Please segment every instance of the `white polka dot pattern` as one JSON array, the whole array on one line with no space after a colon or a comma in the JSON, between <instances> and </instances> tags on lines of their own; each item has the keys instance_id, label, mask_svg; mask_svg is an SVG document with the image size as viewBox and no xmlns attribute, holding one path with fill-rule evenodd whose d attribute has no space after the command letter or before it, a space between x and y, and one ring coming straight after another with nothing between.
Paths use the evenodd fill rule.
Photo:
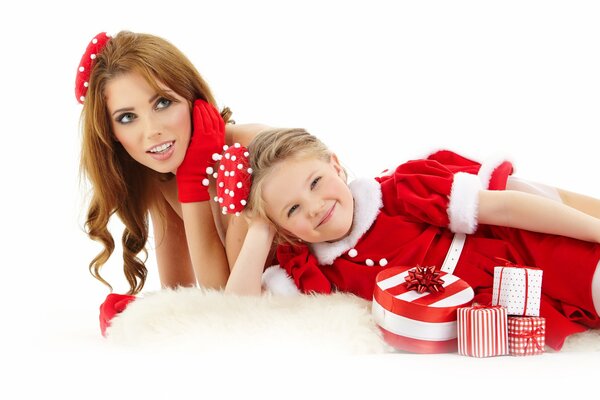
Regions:
<instances>
[{"instance_id":1,"label":"white polka dot pattern","mask_svg":"<svg viewBox=\"0 0 600 400\"><path fill-rule=\"evenodd\" d=\"M498 266L494 268L494 276L492 305L501 305L507 308L508 315L531 316L539 316L541 292L542 278L543 271L539 268L525 267L518 267Z\"/></svg>"}]
</instances>

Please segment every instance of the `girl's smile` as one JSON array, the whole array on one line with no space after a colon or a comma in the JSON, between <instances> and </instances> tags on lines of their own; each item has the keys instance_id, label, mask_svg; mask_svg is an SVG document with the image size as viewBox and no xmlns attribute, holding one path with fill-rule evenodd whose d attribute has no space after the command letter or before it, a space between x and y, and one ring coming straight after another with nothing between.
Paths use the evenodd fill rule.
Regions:
<instances>
[{"instance_id":1,"label":"girl's smile","mask_svg":"<svg viewBox=\"0 0 600 400\"><path fill-rule=\"evenodd\" d=\"M262 196L266 206L266 213L278 226L292 235L306 242L313 243L338 240L347 235L351 228L353 220L354 204L352 195L343 175L343 170L333 154L329 162L315 158L303 158L290 160L276 165L265 180Z\"/></svg>"}]
</instances>

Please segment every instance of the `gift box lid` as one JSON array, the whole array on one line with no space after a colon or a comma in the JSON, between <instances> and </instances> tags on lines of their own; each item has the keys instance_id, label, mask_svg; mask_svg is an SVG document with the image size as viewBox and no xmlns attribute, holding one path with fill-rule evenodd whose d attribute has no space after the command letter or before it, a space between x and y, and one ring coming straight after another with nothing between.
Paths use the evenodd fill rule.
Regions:
<instances>
[{"instance_id":1,"label":"gift box lid","mask_svg":"<svg viewBox=\"0 0 600 400\"><path fill-rule=\"evenodd\" d=\"M409 289L406 284L406 277L413 268L407 267L392 267L382 271L377 275L374 295L374 299L384 308L393 313L426 322L445 322L456 321L456 308L470 305L474 297L474 291L465 281L454 275L437 270L439 277L443 282L443 291L418 293L418 291Z\"/></svg>"}]
</instances>

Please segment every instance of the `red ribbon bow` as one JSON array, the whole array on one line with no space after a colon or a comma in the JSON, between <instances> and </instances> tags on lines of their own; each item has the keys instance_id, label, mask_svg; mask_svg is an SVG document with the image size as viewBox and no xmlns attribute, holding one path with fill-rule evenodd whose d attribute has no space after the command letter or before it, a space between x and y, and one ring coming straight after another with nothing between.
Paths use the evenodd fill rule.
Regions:
<instances>
[{"instance_id":1,"label":"red ribbon bow","mask_svg":"<svg viewBox=\"0 0 600 400\"><path fill-rule=\"evenodd\" d=\"M420 266L416 266L415 268L408 271L408 275L405 278L405 285L408 290L416 290L419 294L427 291L431 293L437 293L445 291L443 286L444 282L440 277L441 272L435 270L436 266L428 266L424 267Z\"/></svg>"},{"instance_id":2,"label":"red ribbon bow","mask_svg":"<svg viewBox=\"0 0 600 400\"><path fill-rule=\"evenodd\" d=\"M539 351L542 351L542 348L538 340L539 339L544 337L545 332L544 327L540 326L533 330L533 328L526 332L519 333L514 335L515 338L522 338L527 340L524 349L525 354L531 342L533 343Z\"/></svg>"}]
</instances>

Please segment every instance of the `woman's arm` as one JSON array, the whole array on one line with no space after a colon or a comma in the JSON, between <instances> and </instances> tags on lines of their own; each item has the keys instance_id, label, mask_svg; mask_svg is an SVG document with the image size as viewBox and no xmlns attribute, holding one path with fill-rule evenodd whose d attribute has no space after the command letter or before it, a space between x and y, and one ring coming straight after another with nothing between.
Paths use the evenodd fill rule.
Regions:
<instances>
[{"instance_id":1,"label":"woman's arm","mask_svg":"<svg viewBox=\"0 0 600 400\"><path fill-rule=\"evenodd\" d=\"M260 295L262 290L261 285L261 280L265 263L269 254L275 233L274 227L267 222L261 219L253 219L250 224L238 257L234 265L224 292L242 295Z\"/></svg>"},{"instance_id":2,"label":"woman's arm","mask_svg":"<svg viewBox=\"0 0 600 400\"><path fill-rule=\"evenodd\" d=\"M184 221L188 221L184 225L187 242L193 268L199 285L203 287L220 289L224 287L227 281L229 274L229 267L225 253L224 247L216 229L209 200L204 202L182 203L182 215Z\"/></svg>"},{"instance_id":3,"label":"woman's arm","mask_svg":"<svg viewBox=\"0 0 600 400\"><path fill-rule=\"evenodd\" d=\"M583 212L559 202L548 199L544 197L522 192L508 190L502 191L494 191L482 190L479 194L478 223L483 224L495 225L523 229L543 233L559 235L592 242L600 242L600 220Z\"/></svg>"},{"instance_id":4,"label":"woman's arm","mask_svg":"<svg viewBox=\"0 0 600 400\"><path fill-rule=\"evenodd\" d=\"M270 129L270 126L261 124L251 123L253 124L226 124L225 127L226 134L225 135L225 140L226 144L231 145L235 143L239 143L243 146L247 146L256 135L263 130Z\"/></svg>"},{"instance_id":5,"label":"woman's arm","mask_svg":"<svg viewBox=\"0 0 600 400\"><path fill-rule=\"evenodd\" d=\"M237 259L244 241L245 236L248 230L248 222L245 218L230 217L226 232L226 239L225 243L228 262L230 269L232 269ZM243 146L248 146L252 139L260 132L272 128L267 125L252 123L254 124L225 124L226 134L226 142L229 146L235 143L239 143Z\"/></svg>"},{"instance_id":6,"label":"woman's arm","mask_svg":"<svg viewBox=\"0 0 600 400\"><path fill-rule=\"evenodd\" d=\"M174 288L178 286L196 286L196 280L189 255L184 229L182 221L169 204L164 202L164 216L155 208L150 209L150 213L153 226L155 249L160 280L162 287Z\"/></svg>"}]
</instances>

